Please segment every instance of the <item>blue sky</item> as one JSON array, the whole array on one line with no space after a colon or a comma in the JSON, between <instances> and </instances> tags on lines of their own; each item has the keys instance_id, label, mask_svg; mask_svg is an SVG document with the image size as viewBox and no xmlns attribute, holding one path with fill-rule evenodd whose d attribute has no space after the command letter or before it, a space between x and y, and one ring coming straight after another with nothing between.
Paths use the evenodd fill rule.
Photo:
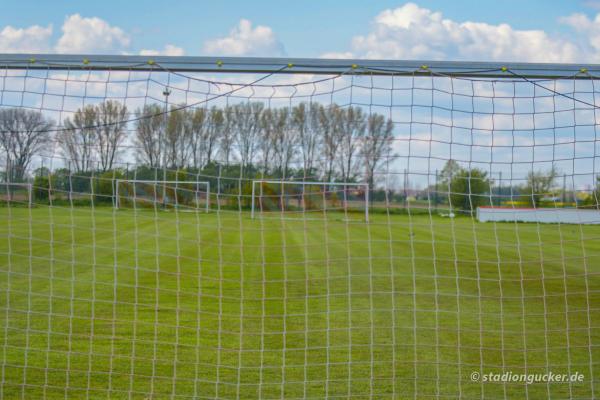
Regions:
<instances>
[{"instance_id":1,"label":"blue sky","mask_svg":"<svg viewBox=\"0 0 600 400\"><path fill-rule=\"evenodd\" d=\"M527 61L579 61L594 62L600 51L600 43L595 43L593 38L600 35L600 20L594 18L600 10L600 2L547 0L461 1L422 0L411 3L413 14L393 11L408 10L406 1L381 1L373 2L350 0L343 2L329 0L296 2L266 1L236 1L222 2L180 1L162 2L105 0L101 2L63 1L26 1L4 0L0 17L0 51L119 53L137 54L143 50L154 53L197 55L256 55L302 57L410 58L483 59L497 59ZM504 45L494 53L488 48L498 35L494 30L505 32ZM437 29L446 25L443 21L449 21L457 26L431 34ZM410 28L396 22L413 18ZM381 18L386 12L393 17L382 23ZM454 35L453 29L459 31L454 41L444 39ZM522 45L520 49L512 49L514 41ZM539 35L518 34L535 30ZM484 24L473 30L468 25ZM61 29L71 26L67 34ZM58 45L63 35L68 37ZM422 11L421 19L414 16Z\"/></svg>"},{"instance_id":2,"label":"blue sky","mask_svg":"<svg viewBox=\"0 0 600 400\"><path fill-rule=\"evenodd\" d=\"M94 2L58 1L33 2L3 0L0 16L0 53L36 52L47 53L246 56L307 57L548 62L600 63L600 0L563 1L553 0L453 1L429 0L368 2L363 0L296 2L254 1L223 2L177 1L166 2L118 1L107 0ZM384 91L382 99L364 98L382 106L374 111L386 115L391 112L397 131L399 156L398 170L405 168L409 160L421 164L409 167L422 171L438 170L448 158L491 165L490 143L484 141L474 154L470 153L479 140L490 140L489 129L496 129L494 147L494 172L503 171L505 178L512 173L512 162L520 163L513 173L522 175L533 167L532 159L542 169L555 165L563 173L589 173L580 178L582 186L591 184L594 178L592 160L600 151L593 139L589 111L584 109L573 115L571 103L567 102L566 110L556 111L552 102L544 105L542 99L536 103L536 120L523 102L532 101L525 92L519 106L526 115L516 121L503 119L497 121L480 114L472 121L468 104L464 116L430 115L431 106L423 108L423 116L410 110L410 118L426 121L407 130L406 106L388 107L389 93ZM58 119L82 106L82 100L75 83L65 103L59 95L65 91L64 77L57 73L45 90L57 92L42 99L34 95L26 100L50 108L52 101L60 102L61 112L51 117ZM148 98L161 100L164 86L155 84L149 92L146 86L128 85L129 99L120 99L118 93L110 95L125 102L132 111ZM315 100L361 103L359 90L340 91L333 100L328 82L320 91L326 96ZM23 105L22 82L15 78L15 89L3 97L4 105ZM450 148L443 126L448 120L465 134L463 144L458 132ZM181 88L172 94L170 102L194 102L188 96L186 82L181 82ZM440 143L432 144L430 117L440 120L435 132ZM84 91L91 97L94 86L100 91L94 98L106 95L106 85L93 85ZM482 88L481 102L487 104L486 93L502 94L501 88ZM276 78L292 86L307 78L302 76ZM555 115L555 120L546 121L549 127L539 128L544 116ZM561 91L573 90L568 83L563 82L557 89ZM552 132L553 125L568 126L568 130ZM575 152L588 158L573 162ZM572 146L575 138L581 142L577 150ZM405 147L407 133L413 145ZM95 76L100 82L108 77L102 74ZM520 129L521 138L510 129ZM176 80L168 82L173 89L177 84ZM520 128L510 128L517 122Z\"/></svg>"}]
</instances>

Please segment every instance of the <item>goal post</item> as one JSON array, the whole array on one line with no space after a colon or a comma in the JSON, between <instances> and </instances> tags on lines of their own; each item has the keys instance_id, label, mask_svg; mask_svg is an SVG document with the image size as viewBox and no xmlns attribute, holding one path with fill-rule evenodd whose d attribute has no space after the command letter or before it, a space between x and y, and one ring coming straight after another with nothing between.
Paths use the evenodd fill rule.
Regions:
<instances>
[{"instance_id":1,"label":"goal post","mask_svg":"<svg viewBox=\"0 0 600 400\"><path fill-rule=\"evenodd\" d=\"M194 209L199 209L203 208L207 214L210 209L210 181L191 181L157 180L115 179L115 209L123 208L123 204L131 202L135 206L139 204L155 207L155 206ZM200 204L202 199L204 204Z\"/></svg>"},{"instance_id":2,"label":"goal post","mask_svg":"<svg viewBox=\"0 0 600 400\"><path fill-rule=\"evenodd\" d=\"M360 189L363 199L357 201L365 205L353 207L356 209L364 209L364 220L369 223L369 187L368 183L344 182L295 181L259 179L252 181L251 217L253 220L258 213L263 214L265 199L279 211L283 213L287 211L294 213L294 210L303 215L308 212L320 212L325 213L329 211L342 210L346 212L350 209L349 204L352 190ZM265 194L265 185L270 185L274 189ZM289 205L291 198L296 200L296 206ZM333 207L327 207L332 201L336 203ZM315 209L314 202L318 204ZM319 188L314 192L313 188ZM341 195L341 200L338 195Z\"/></svg>"},{"instance_id":3,"label":"goal post","mask_svg":"<svg viewBox=\"0 0 600 400\"><path fill-rule=\"evenodd\" d=\"M11 203L24 204L28 207L32 207L33 201L33 185L30 183L21 183L5 182L0 184L0 198L7 203Z\"/></svg>"}]
</instances>

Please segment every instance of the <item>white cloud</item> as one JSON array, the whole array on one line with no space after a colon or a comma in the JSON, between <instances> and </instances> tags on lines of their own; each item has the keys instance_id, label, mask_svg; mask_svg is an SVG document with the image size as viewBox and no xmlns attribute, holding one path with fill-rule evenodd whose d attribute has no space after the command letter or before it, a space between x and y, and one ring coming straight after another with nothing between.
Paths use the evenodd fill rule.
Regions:
<instances>
[{"instance_id":1,"label":"white cloud","mask_svg":"<svg viewBox=\"0 0 600 400\"><path fill-rule=\"evenodd\" d=\"M106 53L118 51L130 45L130 37L121 28L112 26L108 23L100 18L94 17L89 18L83 17L78 14L74 14L67 17L62 27L63 34L55 47L56 52L61 53Z\"/></svg>"},{"instance_id":2,"label":"white cloud","mask_svg":"<svg viewBox=\"0 0 600 400\"><path fill-rule=\"evenodd\" d=\"M163 55L168 56L181 56L185 54L183 48L175 46L176 45L166 44L163 50L145 49L140 51L140 55L151 56Z\"/></svg>"},{"instance_id":3,"label":"white cloud","mask_svg":"<svg viewBox=\"0 0 600 400\"><path fill-rule=\"evenodd\" d=\"M579 13L575 13L568 16L559 18L559 22L560 22L571 27L575 30L579 32L584 32L589 30L593 28L598 19L598 15L595 21L591 21L585 14Z\"/></svg>"},{"instance_id":4,"label":"white cloud","mask_svg":"<svg viewBox=\"0 0 600 400\"><path fill-rule=\"evenodd\" d=\"M11 26L5 26L0 32L0 52L11 53L38 53L47 52L50 48L50 39L53 30L52 25L45 27L34 25L27 28L15 28Z\"/></svg>"},{"instance_id":5,"label":"white cloud","mask_svg":"<svg viewBox=\"0 0 600 400\"><path fill-rule=\"evenodd\" d=\"M77 53L84 54L105 53L132 54L127 50L131 42L131 36L119 27L113 26L106 21L97 17L83 17L77 13L66 17L61 28L62 34L56 42L52 43L53 28L52 24L46 27L35 25L24 28L17 28L10 26L0 27L0 52L9 53ZM140 55L158 55L181 56L185 53L182 48L168 43L161 49L144 49L139 52Z\"/></svg>"},{"instance_id":6,"label":"white cloud","mask_svg":"<svg viewBox=\"0 0 600 400\"><path fill-rule=\"evenodd\" d=\"M329 52L325 53L320 56L321 58L334 59L346 59L355 57L354 53L353 53L349 51L344 51L346 52Z\"/></svg>"},{"instance_id":7,"label":"white cloud","mask_svg":"<svg viewBox=\"0 0 600 400\"><path fill-rule=\"evenodd\" d=\"M407 3L401 7L384 10L373 21L371 30L368 34L356 36L352 39L352 53L329 53L328 56L349 56L361 58L424 59L449 59L472 60L550 62L597 61L600 57L600 16L592 21L583 15L575 15L561 19L561 23L566 23L580 30L584 30L589 38L592 32L598 39L592 38L587 44L578 40L570 40L560 37L551 36L542 30L517 30L507 24L494 25L481 22L457 22L446 18L439 12L435 12L412 3Z\"/></svg>"},{"instance_id":8,"label":"white cloud","mask_svg":"<svg viewBox=\"0 0 600 400\"><path fill-rule=\"evenodd\" d=\"M571 27L575 32L579 34L578 42L584 47L584 51L597 63L600 59L600 13L596 15L596 16L593 20L581 13L575 13L569 16L560 18L559 21L560 22Z\"/></svg>"},{"instance_id":9,"label":"white cloud","mask_svg":"<svg viewBox=\"0 0 600 400\"><path fill-rule=\"evenodd\" d=\"M228 36L205 41L203 49L205 53L213 55L242 56L281 56L285 54L283 44L279 41L270 27L259 25L253 28L251 21L245 19L241 19L238 25L231 30Z\"/></svg>"}]
</instances>

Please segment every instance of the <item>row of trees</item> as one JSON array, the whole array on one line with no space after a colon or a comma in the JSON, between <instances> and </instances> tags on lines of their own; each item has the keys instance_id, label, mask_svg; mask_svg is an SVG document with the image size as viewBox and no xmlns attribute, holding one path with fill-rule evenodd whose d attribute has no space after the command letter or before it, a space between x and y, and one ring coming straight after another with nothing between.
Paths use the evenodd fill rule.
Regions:
<instances>
[{"instance_id":1,"label":"row of trees","mask_svg":"<svg viewBox=\"0 0 600 400\"><path fill-rule=\"evenodd\" d=\"M78 174L69 169L61 168L51 171L46 168L38 168L34 173L34 197L36 201L48 201L51 195L54 200L89 201L92 197L99 203L110 203L114 201L116 180L136 179L141 180L166 180L184 182L189 181L189 186L181 186L193 190L195 180L209 181L212 195L221 195L222 205L234 208L243 207L250 207L252 195L252 179L261 177L259 169L249 168L247 179L239 181L239 165L224 166L212 162L199 170L193 170L189 168L177 170L164 170L156 167L138 166L127 169L115 169L102 172L96 171ZM438 184L420 191L408 190L371 190L370 199L381 205L385 202L407 202L412 192L420 203L414 203L412 207L436 207L440 204L448 205L450 209L470 213L480 206L501 205L508 200L537 207L555 207L561 193L555 184L559 175L555 169L530 172L524 184L517 186L498 187L488 176L488 172L475 168L465 168L453 160L449 160L439 175ZM600 177L597 177L595 190L586 197L580 195L577 206L589 206L597 209L600 199ZM300 187L291 187L285 192L286 200L297 199L302 191ZM276 186L262 188L265 195L275 196L280 188ZM364 193L347 194L351 197L364 198ZM321 190L320 185L308 189L309 192ZM297 171L291 171L297 177Z\"/></svg>"},{"instance_id":2,"label":"row of trees","mask_svg":"<svg viewBox=\"0 0 600 400\"><path fill-rule=\"evenodd\" d=\"M488 172L477 168L465 168L453 160L449 160L440 173L437 188L429 188L437 192L447 192L451 208L467 211L474 211L477 207L501 204L504 198L515 199L534 207L541 207L549 198L553 204L560 190L556 188L556 181L559 176L558 172L555 168L545 171L529 171L525 184L518 186L505 188L507 193L497 193L493 191L494 181L488 176ZM596 180L595 190L582 201L583 205L597 205L600 200L600 175Z\"/></svg>"},{"instance_id":3,"label":"row of trees","mask_svg":"<svg viewBox=\"0 0 600 400\"><path fill-rule=\"evenodd\" d=\"M38 111L17 108L0 110L0 143L10 163L11 181L19 181L23 179L33 157L55 142L62 155L72 162L72 168L79 173L86 173L94 169L110 171L122 157L126 147L131 147L137 163L154 168L166 168L176 170L188 168L199 170L217 160L224 165L239 164L243 170L254 168L265 174L288 177L292 165L299 165L303 175L314 179L352 181L361 175L373 186L375 173L384 158L392 152L393 123L380 114L368 114L359 107L341 107L335 104L325 106L315 103L303 103L293 107L270 108L259 102L246 102L223 107L199 108L172 107L168 113L159 104L149 104L131 114L126 106L116 101L106 101L100 104L85 106L64 120L64 127L55 127L54 123Z\"/></svg>"},{"instance_id":4,"label":"row of trees","mask_svg":"<svg viewBox=\"0 0 600 400\"><path fill-rule=\"evenodd\" d=\"M366 178L373 190L375 173L387 157L392 156L393 123L382 115L365 113L361 107L341 107L335 104L325 106L315 103L302 103L293 107L271 108L259 102L246 102L223 107L197 108L173 107L168 113L158 104L149 104L131 114L126 106L116 101L105 102L80 108L59 127L41 112L22 108L0 108L0 144L7 166L5 179L12 182L23 181L35 155L58 151L71 162L70 169L81 176L115 171L116 162L135 157L138 164L155 171L162 169L194 171L205 176L229 175L239 178L241 169L245 178L264 176L307 178L326 181L350 181ZM428 190L435 193L448 192L452 208L470 210L482 205L489 205L493 182L486 171L475 168L468 169L451 159L442 170L436 187ZM515 195L532 205L539 206L543 198L554 192L557 170L530 172L525 185L509 188L511 196ZM127 157L123 154L130 146L133 150Z\"/></svg>"}]
</instances>

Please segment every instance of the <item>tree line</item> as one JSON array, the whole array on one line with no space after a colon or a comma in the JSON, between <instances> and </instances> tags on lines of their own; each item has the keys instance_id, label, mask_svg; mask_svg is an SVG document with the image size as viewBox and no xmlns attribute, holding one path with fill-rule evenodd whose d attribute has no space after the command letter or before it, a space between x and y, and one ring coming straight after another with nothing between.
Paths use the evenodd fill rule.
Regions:
<instances>
[{"instance_id":1,"label":"tree line","mask_svg":"<svg viewBox=\"0 0 600 400\"><path fill-rule=\"evenodd\" d=\"M546 171L529 171L523 184L515 186L511 185L503 190L497 186L487 171L477 168L465 168L454 160L448 160L439 175L439 181L427 191L438 194L443 193L451 209L461 210L471 212L482 206L502 205L505 200L517 201L532 207L538 208L547 206L555 208L559 196L565 197L569 194L574 201L578 201L574 193L566 193L556 187L556 181L560 175L556 168L551 168ZM594 190L584 198L580 200L578 205L596 208L600 206L600 176L597 176Z\"/></svg>"},{"instance_id":2,"label":"tree line","mask_svg":"<svg viewBox=\"0 0 600 400\"><path fill-rule=\"evenodd\" d=\"M234 163L240 166L242 170L257 170L266 175L289 177L293 166L297 167L293 173L325 181L351 181L365 179L373 188L377 170L387 156L391 156L393 139L393 125L391 120L377 113L366 113L362 108L355 106L342 107L336 104L302 103L292 107L271 108L260 102L245 102L221 107L191 108L173 105L168 112L158 104L150 104L131 112L121 102L110 100L98 104L82 107L63 120L63 127L57 127L54 122L39 111L20 108L0 109L0 145L6 154L10 181L18 182L23 180L34 157L44 152L52 143L56 143L62 157L70 161L73 171L84 174L92 170L103 172L111 170L121 161L126 148L131 147L137 164L154 168L199 170L216 161L227 166Z\"/></svg>"},{"instance_id":3,"label":"tree line","mask_svg":"<svg viewBox=\"0 0 600 400\"><path fill-rule=\"evenodd\" d=\"M246 102L220 107L192 108L173 106L168 112L158 104L150 104L131 112L121 102L109 100L98 104L82 107L65 119L60 127L40 111L18 108L0 108L0 146L4 154L6 167L4 181L23 182L35 156L56 148L69 163L67 171L85 177L91 174L111 176L123 160L125 149L133 148L128 157L135 157L137 173L141 165L149 170L140 174L153 178L147 171L168 170L201 173L206 176L220 176L253 178L266 177L320 180L324 182L365 180L375 192L375 177L385 160L393 156L393 122L378 113L367 113L360 107L303 103L290 107L271 108L260 102ZM453 209L474 210L479 206L495 204L503 198L492 190L494 182L483 169L462 167L457 161L449 160L441 171L438 183L422 192L426 197L435 192L437 206L439 197L447 199ZM531 171L524 185L509 187L509 197L518 199L537 207L543 203L543 199L553 192L558 172L553 168L549 171ZM600 179L587 203L600 198Z\"/></svg>"}]
</instances>

